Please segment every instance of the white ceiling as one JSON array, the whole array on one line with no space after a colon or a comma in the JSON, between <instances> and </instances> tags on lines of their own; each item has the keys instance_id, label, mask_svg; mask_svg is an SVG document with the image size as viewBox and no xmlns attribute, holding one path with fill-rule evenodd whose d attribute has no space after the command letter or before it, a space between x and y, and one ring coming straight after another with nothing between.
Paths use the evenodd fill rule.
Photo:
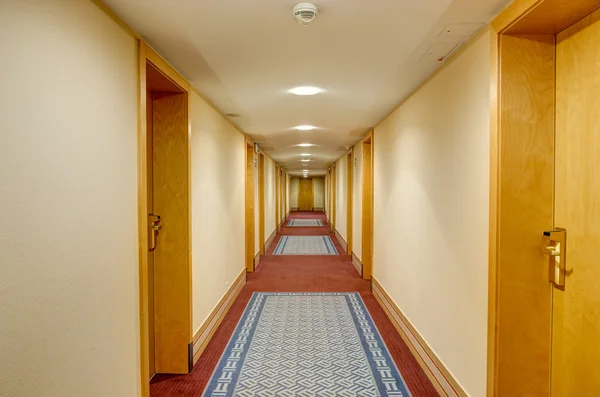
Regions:
<instances>
[{"instance_id":1,"label":"white ceiling","mask_svg":"<svg viewBox=\"0 0 600 397\"><path fill-rule=\"evenodd\" d=\"M510 0L313 0L319 8L319 16L307 27L296 24L291 9L299 0L103 0L107 5L185 76L197 90L223 113L239 113L242 117L230 120L257 141L271 157L294 173L303 169L299 153L313 153L307 168L316 174L323 172L330 163L336 160L369 129L377 124L441 64L436 60L461 43L508 4ZM324 88L326 92L315 96L303 97L290 94L286 90L301 85L312 85ZM290 129L299 124L318 125L318 129L307 133ZM300 143L311 143L317 145L309 148L296 147Z\"/></svg>"}]
</instances>

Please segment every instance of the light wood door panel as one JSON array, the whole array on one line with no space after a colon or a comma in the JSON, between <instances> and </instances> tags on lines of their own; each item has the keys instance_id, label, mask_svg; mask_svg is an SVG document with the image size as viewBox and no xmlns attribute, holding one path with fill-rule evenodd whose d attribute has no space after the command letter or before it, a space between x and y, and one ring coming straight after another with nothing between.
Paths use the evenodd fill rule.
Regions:
<instances>
[{"instance_id":1,"label":"light wood door panel","mask_svg":"<svg viewBox=\"0 0 600 397\"><path fill-rule=\"evenodd\" d=\"M254 262L255 228L254 179L254 149L252 145L246 142L244 142L246 153L246 160L245 195L245 255L246 269L249 273L254 271Z\"/></svg>"},{"instance_id":2,"label":"light wood door panel","mask_svg":"<svg viewBox=\"0 0 600 397\"><path fill-rule=\"evenodd\" d=\"M600 394L600 184L600 47L600 11L596 11L557 35L556 114L555 226L567 229L567 253L565 290L553 289L552 389L552 397L595 396Z\"/></svg>"},{"instance_id":3,"label":"light wood door panel","mask_svg":"<svg viewBox=\"0 0 600 397\"><path fill-rule=\"evenodd\" d=\"M154 251L148 251L148 278L147 282L148 288L148 318L149 364L149 373L150 379L155 373L155 343L154 288ZM154 213L153 186L153 127L152 92L148 90L146 94L146 120L147 134L146 138L147 150L147 208L149 213ZM149 230L149 234L154 232Z\"/></svg>"},{"instance_id":4,"label":"light wood door panel","mask_svg":"<svg viewBox=\"0 0 600 397\"><path fill-rule=\"evenodd\" d=\"M191 341L190 306L190 293L189 287L190 267L189 225L190 213L189 204L188 135L187 94L155 94L153 102L153 178L154 212L161 216L162 228L158 235L156 248L154 252L155 331L156 348L155 357L156 373L188 373L188 345Z\"/></svg>"},{"instance_id":5,"label":"light wood door panel","mask_svg":"<svg viewBox=\"0 0 600 397\"><path fill-rule=\"evenodd\" d=\"M497 319L499 326L497 337L497 396L515 396L548 397L549 391L551 328L551 286L548 280L548 258L542 252L542 232L552 228L553 214L554 144L554 100L555 48L553 35L501 36L501 110L499 208L497 275L498 290Z\"/></svg>"},{"instance_id":6,"label":"light wood door panel","mask_svg":"<svg viewBox=\"0 0 600 397\"><path fill-rule=\"evenodd\" d=\"M261 152L258 156L259 164L258 170L259 174L258 176L259 190L259 238L260 254L263 255L265 254L265 249L264 245L265 241L264 231L265 227L265 196L264 161L265 163L264 156Z\"/></svg>"},{"instance_id":7,"label":"light wood door panel","mask_svg":"<svg viewBox=\"0 0 600 397\"><path fill-rule=\"evenodd\" d=\"M311 211L313 207L313 198L312 179L304 178L299 178L298 199L298 205L300 211Z\"/></svg>"},{"instance_id":8,"label":"light wood door panel","mask_svg":"<svg viewBox=\"0 0 600 397\"><path fill-rule=\"evenodd\" d=\"M346 193L347 201L347 233L347 254L351 256L353 247L353 180L354 160L353 149L347 156L347 183L346 185L347 189Z\"/></svg>"},{"instance_id":9,"label":"light wood door panel","mask_svg":"<svg viewBox=\"0 0 600 397\"><path fill-rule=\"evenodd\" d=\"M361 238L362 244L363 279L371 279L372 271L373 243L373 167L372 136L369 142L363 142L362 173L362 234Z\"/></svg>"}]
</instances>

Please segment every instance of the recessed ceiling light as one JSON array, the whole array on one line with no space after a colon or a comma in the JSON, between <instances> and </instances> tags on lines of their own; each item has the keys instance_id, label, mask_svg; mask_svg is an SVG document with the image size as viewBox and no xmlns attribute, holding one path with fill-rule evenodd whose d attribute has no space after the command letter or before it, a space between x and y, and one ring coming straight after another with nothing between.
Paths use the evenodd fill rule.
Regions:
<instances>
[{"instance_id":1,"label":"recessed ceiling light","mask_svg":"<svg viewBox=\"0 0 600 397\"><path fill-rule=\"evenodd\" d=\"M301 143L303 144L299 144L296 146L303 147L310 147L315 145L308 143Z\"/></svg>"},{"instance_id":2,"label":"recessed ceiling light","mask_svg":"<svg viewBox=\"0 0 600 397\"><path fill-rule=\"evenodd\" d=\"M304 162L308 162L312 160L307 159L303 159L299 161Z\"/></svg>"},{"instance_id":3,"label":"recessed ceiling light","mask_svg":"<svg viewBox=\"0 0 600 397\"><path fill-rule=\"evenodd\" d=\"M296 87L289 90L290 93L301 96L309 96L318 94L324 91L324 90L318 87L310 86L298 86L300 87Z\"/></svg>"},{"instance_id":4,"label":"recessed ceiling light","mask_svg":"<svg viewBox=\"0 0 600 397\"><path fill-rule=\"evenodd\" d=\"M309 131L317 129L317 127L310 125L301 125L294 127L295 130L304 131Z\"/></svg>"},{"instance_id":5,"label":"recessed ceiling light","mask_svg":"<svg viewBox=\"0 0 600 397\"><path fill-rule=\"evenodd\" d=\"M304 153L300 154L300 156L312 156L312 154L307 153Z\"/></svg>"}]
</instances>

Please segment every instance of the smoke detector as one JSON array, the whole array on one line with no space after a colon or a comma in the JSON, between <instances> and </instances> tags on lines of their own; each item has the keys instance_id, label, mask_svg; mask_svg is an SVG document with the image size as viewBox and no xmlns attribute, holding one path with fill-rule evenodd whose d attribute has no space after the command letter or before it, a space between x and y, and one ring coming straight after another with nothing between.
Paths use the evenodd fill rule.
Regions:
<instances>
[{"instance_id":1,"label":"smoke detector","mask_svg":"<svg viewBox=\"0 0 600 397\"><path fill-rule=\"evenodd\" d=\"M298 3L293 9L293 13L295 18L300 25L305 26L311 22L317 17L318 13L318 9L316 5L309 3Z\"/></svg>"}]
</instances>

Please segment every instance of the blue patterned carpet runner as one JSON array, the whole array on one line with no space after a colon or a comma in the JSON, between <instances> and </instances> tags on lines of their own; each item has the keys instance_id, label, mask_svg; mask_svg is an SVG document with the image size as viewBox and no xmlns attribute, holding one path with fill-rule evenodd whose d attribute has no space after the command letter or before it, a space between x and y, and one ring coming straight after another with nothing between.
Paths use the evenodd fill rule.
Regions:
<instances>
[{"instance_id":1,"label":"blue patterned carpet runner","mask_svg":"<svg viewBox=\"0 0 600 397\"><path fill-rule=\"evenodd\" d=\"M286 235L281 237L273 253L275 255L338 255L338 253L333 242L329 236L288 236Z\"/></svg>"},{"instance_id":2,"label":"blue patterned carpet runner","mask_svg":"<svg viewBox=\"0 0 600 397\"><path fill-rule=\"evenodd\" d=\"M395 365L359 293L254 293L245 310L215 370L203 395L207 397L318 396L324 397L347 396L411 396L404 381Z\"/></svg>"},{"instance_id":3,"label":"blue patterned carpet runner","mask_svg":"<svg viewBox=\"0 0 600 397\"><path fill-rule=\"evenodd\" d=\"M288 222L287 226L296 227L320 227L324 226L323 222L319 219L292 219Z\"/></svg>"}]
</instances>

